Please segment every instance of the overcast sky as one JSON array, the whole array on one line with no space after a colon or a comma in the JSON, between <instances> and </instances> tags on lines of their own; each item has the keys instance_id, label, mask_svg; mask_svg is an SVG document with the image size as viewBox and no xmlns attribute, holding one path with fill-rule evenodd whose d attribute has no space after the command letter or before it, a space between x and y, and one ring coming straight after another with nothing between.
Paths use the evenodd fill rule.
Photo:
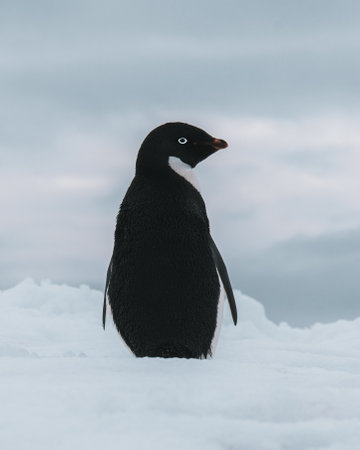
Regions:
<instances>
[{"instance_id":1,"label":"overcast sky","mask_svg":"<svg viewBox=\"0 0 360 450\"><path fill-rule=\"evenodd\" d=\"M360 316L360 211L359 207L360 177L360 3L356 1L181 1L109 1L2 1L0 8L0 115L1 289L13 285L27 276L78 285L84 283L102 289L113 243L115 219L119 205L132 178L137 151L146 134L162 122L180 120L200 126L214 136L227 140L230 146L202 163L196 170L208 211L213 235L225 258L234 287L263 302L270 318L300 324Z\"/></svg>"}]
</instances>

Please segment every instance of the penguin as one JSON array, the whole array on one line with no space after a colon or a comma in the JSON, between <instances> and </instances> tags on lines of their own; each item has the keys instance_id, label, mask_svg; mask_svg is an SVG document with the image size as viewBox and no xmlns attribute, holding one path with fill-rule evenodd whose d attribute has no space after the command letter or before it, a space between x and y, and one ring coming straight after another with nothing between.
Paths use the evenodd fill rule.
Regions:
<instances>
[{"instance_id":1,"label":"penguin","mask_svg":"<svg viewBox=\"0 0 360 450\"><path fill-rule=\"evenodd\" d=\"M124 342L136 357L189 358L203 359L212 357L220 325L222 313L221 284L225 291L235 326L237 322L237 309L227 270L221 255L210 234L209 222L204 201L200 193L193 170L199 163L219 150L229 146L225 141L213 137L201 129L183 122L173 122L161 125L150 132L143 142L138 152L135 175L121 204L117 217L113 252L107 273L103 309L103 326L105 330L107 303L110 308L115 325Z\"/></svg>"}]
</instances>

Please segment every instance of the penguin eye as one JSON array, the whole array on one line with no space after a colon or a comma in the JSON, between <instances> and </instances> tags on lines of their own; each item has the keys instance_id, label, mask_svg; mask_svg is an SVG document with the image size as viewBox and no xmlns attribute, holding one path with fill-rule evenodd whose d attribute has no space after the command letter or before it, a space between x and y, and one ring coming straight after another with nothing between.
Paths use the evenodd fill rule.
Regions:
<instances>
[{"instance_id":1,"label":"penguin eye","mask_svg":"<svg viewBox=\"0 0 360 450\"><path fill-rule=\"evenodd\" d=\"M187 139L184 137L182 137L178 139L178 142L181 144L186 144L187 143Z\"/></svg>"}]
</instances>

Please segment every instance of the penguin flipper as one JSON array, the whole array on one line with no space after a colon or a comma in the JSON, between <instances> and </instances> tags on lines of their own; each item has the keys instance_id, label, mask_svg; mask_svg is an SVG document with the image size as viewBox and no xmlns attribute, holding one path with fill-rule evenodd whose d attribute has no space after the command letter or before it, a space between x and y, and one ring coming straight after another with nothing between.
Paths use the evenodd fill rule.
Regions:
<instances>
[{"instance_id":1,"label":"penguin flipper","mask_svg":"<svg viewBox=\"0 0 360 450\"><path fill-rule=\"evenodd\" d=\"M111 276L112 268L112 258L111 258L107 272L106 280L106 284L104 294L103 312L102 319L103 328L105 331L106 313L106 297L109 284Z\"/></svg>"},{"instance_id":2,"label":"penguin flipper","mask_svg":"<svg viewBox=\"0 0 360 450\"><path fill-rule=\"evenodd\" d=\"M237 310L234 296L233 292L227 271L225 264L219 251L217 247L210 234L209 233L210 246L214 261L224 287L230 308L233 321L235 326L237 322Z\"/></svg>"}]
</instances>

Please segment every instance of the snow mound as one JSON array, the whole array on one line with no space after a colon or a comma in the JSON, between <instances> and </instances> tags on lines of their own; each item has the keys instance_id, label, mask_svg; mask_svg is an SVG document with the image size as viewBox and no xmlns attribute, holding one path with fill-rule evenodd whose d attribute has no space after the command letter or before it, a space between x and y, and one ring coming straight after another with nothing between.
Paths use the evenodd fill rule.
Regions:
<instances>
[{"instance_id":1,"label":"snow mound","mask_svg":"<svg viewBox=\"0 0 360 450\"><path fill-rule=\"evenodd\" d=\"M76 449L82 447L89 449L193 449L298 450L302 449L353 450L360 448L360 319L326 324L317 324L305 329L295 329L284 323L277 325L269 321L261 304L238 291L235 294L239 312L239 322L236 328L231 323L230 313L226 312L216 354L213 360L137 359L131 356L108 319L106 331L102 331L101 318L103 294L86 286L72 287L27 279L16 286L0 293L0 447L7 450Z\"/></svg>"}]
</instances>

